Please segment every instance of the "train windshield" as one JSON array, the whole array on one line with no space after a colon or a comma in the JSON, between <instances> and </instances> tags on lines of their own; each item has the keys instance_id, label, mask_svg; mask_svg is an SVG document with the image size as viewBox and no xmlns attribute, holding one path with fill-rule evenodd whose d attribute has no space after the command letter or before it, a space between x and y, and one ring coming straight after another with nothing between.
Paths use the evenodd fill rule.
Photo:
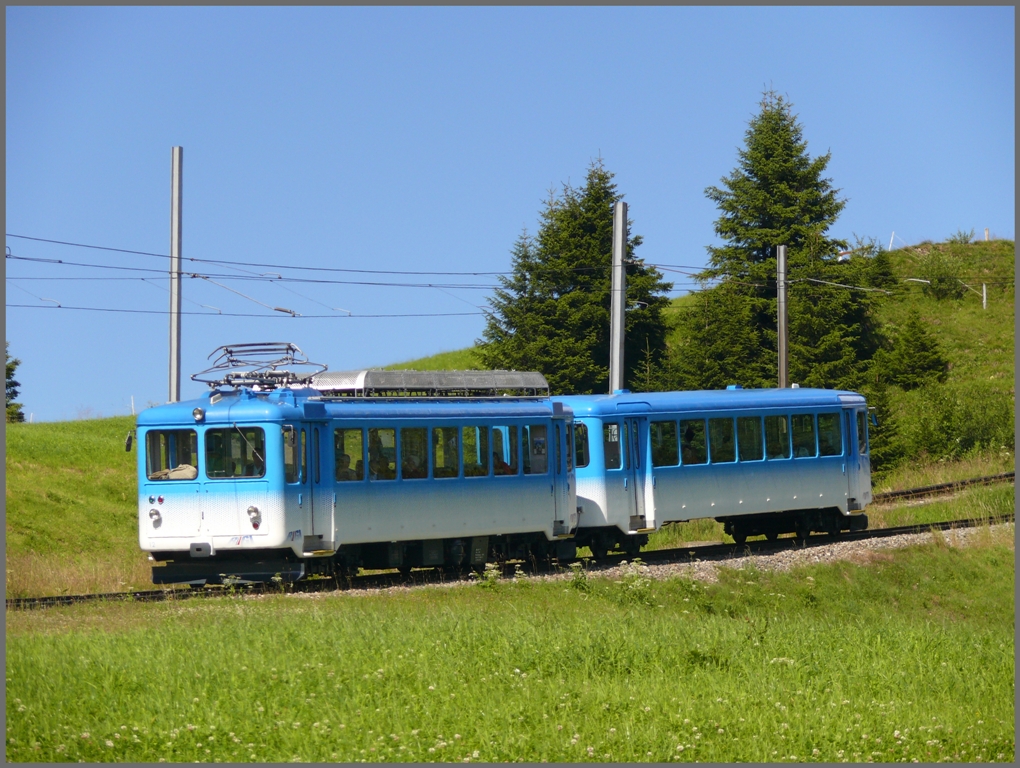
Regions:
<instances>
[{"instance_id":1,"label":"train windshield","mask_svg":"<svg viewBox=\"0 0 1020 768\"><path fill-rule=\"evenodd\" d=\"M150 430L145 436L146 454L146 472L148 480L191 480L197 478L197 432L191 428L178 430Z\"/></svg>"},{"instance_id":2,"label":"train windshield","mask_svg":"<svg viewBox=\"0 0 1020 768\"><path fill-rule=\"evenodd\" d=\"M265 475L265 434L263 429L256 427L234 427L226 429L211 429L206 431L205 438L206 476L212 478L261 477Z\"/></svg>"}]
</instances>

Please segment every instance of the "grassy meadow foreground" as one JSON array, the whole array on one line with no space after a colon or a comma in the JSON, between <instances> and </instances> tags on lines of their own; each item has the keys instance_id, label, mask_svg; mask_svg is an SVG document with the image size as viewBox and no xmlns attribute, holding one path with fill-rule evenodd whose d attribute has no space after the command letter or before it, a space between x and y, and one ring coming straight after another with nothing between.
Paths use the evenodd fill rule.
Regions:
<instances>
[{"instance_id":1,"label":"grassy meadow foreground","mask_svg":"<svg viewBox=\"0 0 1020 768\"><path fill-rule=\"evenodd\" d=\"M859 563L839 562L780 573L727 569L714 585L677 578L654 582L635 567L616 581L578 571L564 580L484 580L476 585L310 596L229 597L152 605L110 604L7 613L6 693L7 761L515 761L1007 761L1014 760L1014 543L1012 526L983 529L969 547L959 548L938 533L924 546L872 553Z\"/></svg>"}]
</instances>

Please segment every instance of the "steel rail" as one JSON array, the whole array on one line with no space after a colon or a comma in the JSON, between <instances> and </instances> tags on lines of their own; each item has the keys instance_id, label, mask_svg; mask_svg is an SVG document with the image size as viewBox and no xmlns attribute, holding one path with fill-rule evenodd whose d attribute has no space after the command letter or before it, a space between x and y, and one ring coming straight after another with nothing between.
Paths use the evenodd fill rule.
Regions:
<instances>
[{"instance_id":1,"label":"steel rail","mask_svg":"<svg viewBox=\"0 0 1020 768\"><path fill-rule=\"evenodd\" d=\"M157 602L198 597L327 591L423 585L469 580L470 569L445 570L440 567L410 571L409 575L391 572L350 577L339 576L305 580L284 585L252 584L227 585L213 588L180 586L144 591L6 599L7 610L70 605L88 602ZM840 533L836 536L826 535L813 536L804 541L787 537L770 543L765 539L748 541L741 547L735 544L717 543L658 550L643 551L636 556L646 563L685 562L734 558L734 551L751 554L781 550L793 546L822 546L844 541L854 541L930 531L972 527L983 524L1014 522L1014 512L1001 517L959 520ZM1014 480L1014 472L874 495L872 504L889 500L946 494L965 487ZM505 563L500 566L501 578L514 577L519 570L527 576L562 571L563 564L532 560ZM620 553L597 560L586 558L593 570L609 569L634 558Z\"/></svg>"},{"instance_id":2,"label":"steel rail","mask_svg":"<svg viewBox=\"0 0 1020 768\"><path fill-rule=\"evenodd\" d=\"M949 493L962 488L975 485L988 485L1000 482L1014 481L1014 471L995 475L956 481L910 489L874 494L872 498L872 503L881 503L889 500L939 495Z\"/></svg>"}]
</instances>

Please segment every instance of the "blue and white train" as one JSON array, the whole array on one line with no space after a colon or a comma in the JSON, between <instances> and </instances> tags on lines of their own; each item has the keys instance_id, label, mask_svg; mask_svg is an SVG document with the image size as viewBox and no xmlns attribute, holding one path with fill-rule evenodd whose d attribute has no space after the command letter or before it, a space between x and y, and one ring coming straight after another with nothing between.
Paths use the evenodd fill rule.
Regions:
<instances>
[{"instance_id":1,"label":"blue and white train","mask_svg":"<svg viewBox=\"0 0 1020 768\"><path fill-rule=\"evenodd\" d=\"M771 540L788 531L805 538L813 531L833 533L866 528L868 519L860 512L871 499L866 403L862 396L852 392L802 388L746 390L734 385L726 390L579 396L555 397L574 414L578 506L581 513L575 540L578 546L588 546L597 558L615 547L633 554L647 541L647 534L666 524L715 517L739 545L752 535L764 535Z\"/></svg>"},{"instance_id":2,"label":"blue and white train","mask_svg":"<svg viewBox=\"0 0 1020 768\"><path fill-rule=\"evenodd\" d=\"M256 371L218 378L203 398L147 409L138 416L139 545L152 558L154 583L208 583L295 580L316 574L354 574L359 568L482 567L489 561L532 557L570 560L586 545L597 559L615 548L634 554L661 525L706 517L720 519L738 544L750 536L860 529L868 524L861 511L871 498L865 400L855 393L813 389L739 390L551 397L541 374L510 372L325 372L301 378L279 369L280 362L299 363L290 344L228 346L215 370L251 363L244 353L284 354Z\"/></svg>"}]
</instances>

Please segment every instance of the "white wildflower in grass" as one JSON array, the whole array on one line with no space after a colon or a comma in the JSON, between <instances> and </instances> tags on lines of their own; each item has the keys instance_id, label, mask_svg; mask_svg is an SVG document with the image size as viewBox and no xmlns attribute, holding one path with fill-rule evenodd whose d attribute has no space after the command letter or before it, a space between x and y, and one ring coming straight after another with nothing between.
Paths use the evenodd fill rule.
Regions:
<instances>
[{"instance_id":1,"label":"white wildflower in grass","mask_svg":"<svg viewBox=\"0 0 1020 768\"><path fill-rule=\"evenodd\" d=\"M83 739L88 739L91 737L90 736L89 732L82 732L80 736Z\"/></svg>"},{"instance_id":2,"label":"white wildflower in grass","mask_svg":"<svg viewBox=\"0 0 1020 768\"><path fill-rule=\"evenodd\" d=\"M106 739L105 744L108 748L113 748L114 744L112 740L107 740Z\"/></svg>"}]
</instances>

